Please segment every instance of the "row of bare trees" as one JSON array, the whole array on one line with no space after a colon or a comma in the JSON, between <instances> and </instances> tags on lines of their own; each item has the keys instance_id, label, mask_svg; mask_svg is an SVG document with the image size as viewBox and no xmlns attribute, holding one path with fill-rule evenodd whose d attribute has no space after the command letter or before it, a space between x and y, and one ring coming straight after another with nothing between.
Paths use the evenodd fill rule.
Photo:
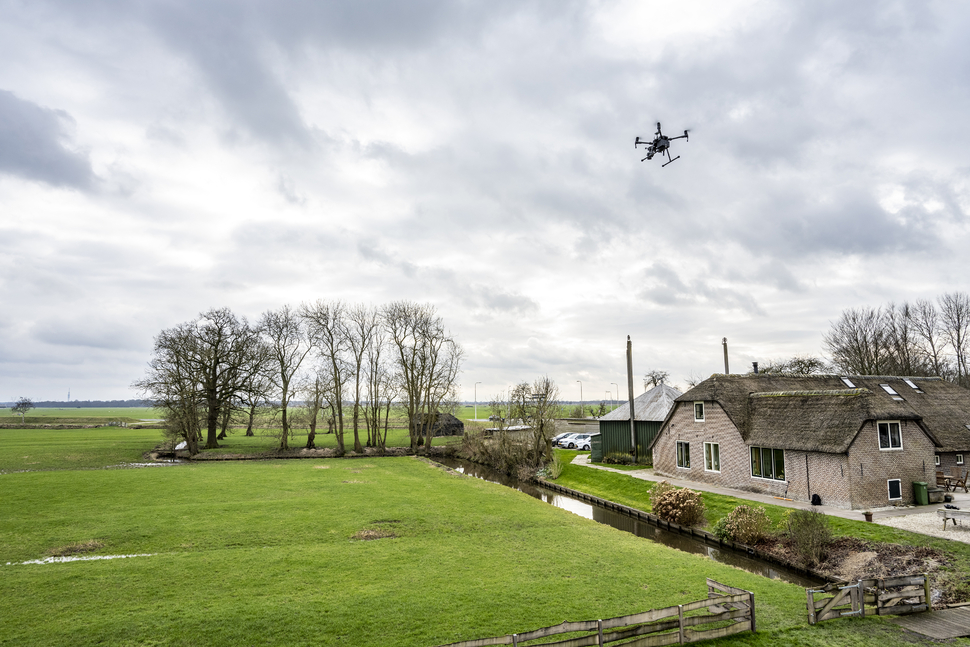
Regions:
<instances>
[{"instance_id":1,"label":"row of bare trees","mask_svg":"<svg viewBox=\"0 0 970 647\"><path fill-rule=\"evenodd\" d=\"M823 343L834 367L845 374L879 375L940 376L970 388L970 296L962 292L941 294L935 301L921 299L912 303L890 304L879 308L846 309L824 337Z\"/></svg>"},{"instance_id":2,"label":"row of bare trees","mask_svg":"<svg viewBox=\"0 0 970 647\"><path fill-rule=\"evenodd\" d=\"M410 421L411 446L430 445L438 413L445 402L455 400L463 352L432 305L400 301L377 307L322 300L294 307L288 305L264 313L254 325L225 308L209 310L193 320L162 331L157 337L146 377L133 383L153 404L164 409L170 434L186 441L190 453L197 453L203 437L207 448L215 448L226 433L232 414L243 410L248 418L247 435L253 435L254 418L261 407L271 406L280 416L280 449L288 449L292 430L292 403L299 402L308 427L307 448L313 448L318 419L322 416L336 437L338 454L345 453L345 414L349 414L354 452L362 452L365 445L384 449L393 405L400 403Z\"/></svg>"}]
</instances>

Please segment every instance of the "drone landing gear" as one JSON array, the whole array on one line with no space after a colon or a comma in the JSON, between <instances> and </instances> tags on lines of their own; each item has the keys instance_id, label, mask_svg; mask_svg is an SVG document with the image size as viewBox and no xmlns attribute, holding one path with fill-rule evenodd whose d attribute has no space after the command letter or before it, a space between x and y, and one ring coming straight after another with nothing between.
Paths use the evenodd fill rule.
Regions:
<instances>
[{"instance_id":1,"label":"drone landing gear","mask_svg":"<svg viewBox=\"0 0 970 647\"><path fill-rule=\"evenodd\" d=\"M673 162L680 158L679 154L677 157L670 159L666 164L665 162L662 166L662 168Z\"/></svg>"}]
</instances>

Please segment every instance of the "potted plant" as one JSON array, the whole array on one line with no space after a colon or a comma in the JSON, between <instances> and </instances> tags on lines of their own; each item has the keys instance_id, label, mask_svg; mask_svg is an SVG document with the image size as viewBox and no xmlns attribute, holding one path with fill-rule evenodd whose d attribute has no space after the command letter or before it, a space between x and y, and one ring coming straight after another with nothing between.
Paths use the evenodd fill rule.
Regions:
<instances>
[{"instance_id":1,"label":"potted plant","mask_svg":"<svg viewBox=\"0 0 970 647\"><path fill-rule=\"evenodd\" d=\"M865 510L863 513L866 522L872 522L873 520L873 514L871 510Z\"/></svg>"}]
</instances>

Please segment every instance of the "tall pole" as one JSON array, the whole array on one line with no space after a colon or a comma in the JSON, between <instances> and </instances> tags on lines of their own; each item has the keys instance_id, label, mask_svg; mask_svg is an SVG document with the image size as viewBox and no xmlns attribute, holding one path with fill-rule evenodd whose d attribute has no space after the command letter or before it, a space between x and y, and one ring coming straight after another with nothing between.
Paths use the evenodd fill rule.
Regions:
<instances>
[{"instance_id":1,"label":"tall pole","mask_svg":"<svg viewBox=\"0 0 970 647\"><path fill-rule=\"evenodd\" d=\"M580 417L584 419L583 404L582 387L582 383L581 379L576 381L580 384Z\"/></svg>"},{"instance_id":2,"label":"tall pole","mask_svg":"<svg viewBox=\"0 0 970 647\"><path fill-rule=\"evenodd\" d=\"M619 397L619 387L617 383L610 383L611 385L616 387L616 389L614 392L616 395L616 401L618 401ZM616 402L611 403L614 405L614 409L616 408L617 404Z\"/></svg>"},{"instance_id":3,"label":"tall pole","mask_svg":"<svg viewBox=\"0 0 970 647\"><path fill-rule=\"evenodd\" d=\"M724 371L725 375L729 375L728 346L726 336L722 340L723 349L724 367Z\"/></svg>"},{"instance_id":4,"label":"tall pole","mask_svg":"<svg viewBox=\"0 0 970 647\"><path fill-rule=\"evenodd\" d=\"M636 442L634 401L633 378L632 349L632 341L628 334L627 343L627 362L630 421L631 443L633 450L634 459L638 462L638 451Z\"/></svg>"},{"instance_id":5,"label":"tall pole","mask_svg":"<svg viewBox=\"0 0 970 647\"><path fill-rule=\"evenodd\" d=\"M476 421L477 419L477 384L482 382L479 381L474 384L475 394L475 412L474 417Z\"/></svg>"}]
</instances>

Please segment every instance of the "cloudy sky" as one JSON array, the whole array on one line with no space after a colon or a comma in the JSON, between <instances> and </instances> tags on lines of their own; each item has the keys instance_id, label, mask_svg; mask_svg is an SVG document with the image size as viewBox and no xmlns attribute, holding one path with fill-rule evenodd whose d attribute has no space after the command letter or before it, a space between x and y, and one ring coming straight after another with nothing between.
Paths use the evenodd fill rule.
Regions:
<instances>
[{"instance_id":1,"label":"cloudy sky","mask_svg":"<svg viewBox=\"0 0 970 647\"><path fill-rule=\"evenodd\" d=\"M253 320L266 310L321 298L377 304L403 299L433 303L465 349L463 397L485 400L512 384L548 373L568 399L599 400L625 381L625 340L632 335L636 381L649 369L667 370L676 384L722 371L721 337L729 338L732 371L748 370L751 361L822 352L822 335L844 309L968 290L970 206L970 4L950 2L660 2L392 0L0 1L0 399L137 398L129 384L143 375L156 333L224 305ZM691 128L690 140L673 142L680 160L664 168L633 147L635 136L652 136L658 120L671 136Z\"/></svg>"}]
</instances>

